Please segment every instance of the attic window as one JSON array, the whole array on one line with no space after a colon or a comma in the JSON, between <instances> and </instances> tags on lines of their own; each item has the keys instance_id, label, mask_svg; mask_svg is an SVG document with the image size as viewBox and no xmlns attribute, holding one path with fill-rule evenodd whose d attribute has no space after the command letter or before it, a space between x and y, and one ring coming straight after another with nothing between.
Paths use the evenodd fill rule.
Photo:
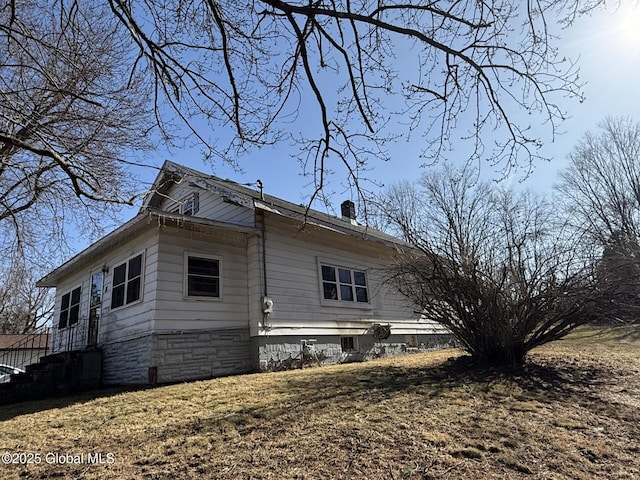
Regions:
<instances>
[{"instance_id":1,"label":"attic window","mask_svg":"<svg viewBox=\"0 0 640 480\"><path fill-rule=\"evenodd\" d=\"M169 212L175 214L189 215L192 216L197 214L199 210L199 192L193 192L180 201L175 203L167 209Z\"/></svg>"},{"instance_id":2,"label":"attic window","mask_svg":"<svg viewBox=\"0 0 640 480\"><path fill-rule=\"evenodd\" d=\"M194 192L188 196L184 201L182 208L182 215L195 215L199 210L199 192Z\"/></svg>"}]
</instances>

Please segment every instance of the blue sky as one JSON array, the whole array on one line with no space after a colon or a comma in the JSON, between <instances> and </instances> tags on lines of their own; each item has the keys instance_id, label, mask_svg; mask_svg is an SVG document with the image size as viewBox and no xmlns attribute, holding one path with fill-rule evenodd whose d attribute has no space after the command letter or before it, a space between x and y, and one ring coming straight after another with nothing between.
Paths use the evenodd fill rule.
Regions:
<instances>
[{"instance_id":1,"label":"blue sky","mask_svg":"<svg viewBox=\"0 0 640 480\"><path fill-rule=\"evenodd\" d=\"M547 135L542 153L552 161L536 163L533 173L523 180L523 171L515 172L502 183L543 192L548 191L555 180L557 171L565 166L567 155L585 131L596 129L597 123L606 116L630 116L635 120L640 120L640 81L640 8L625 6L616 10L611 7L606 11L599 10L590 16L580 18L574 25L558 33L562 38L559 42L560 55L578 60L581 79L588 83L584 88L586 101L568 100L564 107L572 117L558 128L563 134L556 137L554 141ZM159 166L165 158L223 178L229 178L241 183L251 183L261 179L267 193L295 202L304 203L312 190L309 185L310 179L302 177L300 167L292 156L297 151L285 142L276 146L255 151L241 160L242 173L224 165L217 165L213 168L202 161L198 150L161 151L154 154L151 163ZM423 171L419 157L421 143L419 137L410 142L400 139L389 147L393 160L388 163L376 162L369 176L380 183L388 184L401 179L418 177ZM333 184L335 193L333 203L336 209L343 199L350 197L349 192L341 190L337 177ZM500 173L492 170L491 165L483 164L482 177L496 179L501 177ZM122 215L123 221L136 214L137 209L124 209ZM450 163L462 163L466 158L456 159L456 151L451 153ZM156 172L149 170L144 179L151 182ZM305 120L302 114L297 121Z\"/></svg>"}]
</instances>

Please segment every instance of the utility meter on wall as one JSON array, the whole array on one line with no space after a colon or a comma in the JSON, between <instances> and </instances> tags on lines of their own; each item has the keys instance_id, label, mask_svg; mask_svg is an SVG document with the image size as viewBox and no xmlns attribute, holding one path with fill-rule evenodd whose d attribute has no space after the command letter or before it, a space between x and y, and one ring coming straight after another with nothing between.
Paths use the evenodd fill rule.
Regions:
<instances>
[{"instance_id":1,"label":"utility meter on wall","mask_svg":"<svg viewBox=\"0 0 640 480\"><path fill-rule=\"evenodd\" d=\"M274 303L271 297L265 297L267 296L263 297L263 313L265 314L269 314L273 313L273 305Z\"/></svg>"}]
</instances>

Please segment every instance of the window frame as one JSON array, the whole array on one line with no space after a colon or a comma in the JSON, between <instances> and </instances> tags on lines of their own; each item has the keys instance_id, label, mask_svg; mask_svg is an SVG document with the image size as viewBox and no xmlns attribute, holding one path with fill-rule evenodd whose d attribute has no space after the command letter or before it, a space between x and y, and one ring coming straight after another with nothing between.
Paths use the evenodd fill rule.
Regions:
<instances>
[{"instance_id":1,"label":"window frame","mask_svg":"<svg viewBox=\"0 0 640 480\"><path fill-rule=\"evenodd\" d=\"M199 212L200 206L200 197L199 192L193 191L182 200L181 205L181 215L195 216ZM192 209L187 213L188 208Z\"/></svg>"},{"instance_id":2,"label":"window frame","mask_svg":"<svg viewBox=\"0 0 640 480\"><path fill-rule=\"evenodd\" d=\"M358 353L359 351L358 337L353 335L343 335L340 337L341 345L341 352L344 354L349 354ZM345 348L345 343L352 343L352 348Z\"/></svg>"},{"instance_id":3,"label":"window frame","mask_svg":"<svg viewBox=\"0 0 640 480\"><path fill-rule=\"evenodd\" d=\"M60 298L60 309L58 315L58 331L66 328L70 328L78 324L80 319L80 313L82 302L82 284L77 286L66 291ZM78 303L72 303L75 291L79 291L78 296ZM71 322L71 313L73 308L75 308L76 314L75 321ZM65 297L68 297L68 304L66 308L63 308ZM66 311L64 325L62 325L62 317L63 311Z\"/></svg>"},{"instance_id":4,"label":"window frame","mask_svg":"<svg viewBox=\"0 0 640 480\"><path fill-rule=\"evenodd\" d=\"M317 264L318 277L319 285L320 305L362 309L369 309L373 308L371 301L370 282L367 268L346 264L328 259L317 257ZM338 299L333 299L325 298L325 283L336 283ZM335 276L335 282L330 282L325 280L323 274L323 266L334 268ZM350 285L352 300L342 299L342 292L340 287ZM366 289L367 301L363 302L357 300L357 287ZM341 282L339 277L340 275L340 270L345 271L349 270L350 278L350 283ZM365 285L356 284L356 280L354 272L364 275L364 279Z\"/></svg>"},{"instance_id":5,"label":"window frame","mask_svg":"<svg viewBox=\"0 0 640 480\"><path fill-rule=\"evenodd\" d=\"M183 297L185 300L196 301L218 302L223 300L223 258L218 255L206 253L201 253L190 251L185 251L183 257ZM218 296L194 295L189 295L189 277L188 262L189 258L196 258L217 261L218 265Z\"/></svg>"},{"instance_id":6,"label":"window frame","mask_svg":"<svg viewBox=\"0 0 640 480\"><path fill-rule=\"evenodd\" d=\"M193 191L188 194L184 196L179 200L175 200L167 206L167 211L170 213L179 215L194 216L199 212L200 208L200 195L198 191Z\"/></svg>"},{"instance_id":7,"label":"window frame","mask_svg":"<svg viewBox=\"0 0 640 480\"><path fill-rule=\"evenodd\" d=\"M109 306L111 311L117 310L143 302L145 267L145 251L143 251L130 256L114 265L111 270L111 277L110 286L111 290L110 295ZM139 287L138 298L134 300L126 301L129 296L129 285L135 278L139 279ZM140 257L140 272L138 276L133 278L129 278L131 261L139 257ZM114 306L114 293L117 287L121 287L119 286L124 285L122 304ZM123 283L114 284L116 277L115 273L117 269L123 266L125 264L124 279Z\"/></svg>"}]
</instances>

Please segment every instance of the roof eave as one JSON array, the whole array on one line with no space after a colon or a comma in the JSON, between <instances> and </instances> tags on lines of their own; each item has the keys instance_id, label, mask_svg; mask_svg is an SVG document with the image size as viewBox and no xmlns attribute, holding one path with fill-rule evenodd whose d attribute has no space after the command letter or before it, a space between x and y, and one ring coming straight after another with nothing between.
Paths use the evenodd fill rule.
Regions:
<instances>
[{"instance_id":1,"label":"roof eave","mask_svg":"<svg viewBox=\"0 0 640 480\"><path fill-rule=\"evenodd\" d=\"M55 287L71 268L76 269L125 239L136 233L147 225L151 225L152 221L156 221L160 225L166 226L171 223L178 225L196 225L202 227L230 230L247 234L256 232L256 228L195 217L167 213L153 209L146 209L117 229L113 231L61 265L36 282L36 287Z\"/></svg>"}]
</instances>

